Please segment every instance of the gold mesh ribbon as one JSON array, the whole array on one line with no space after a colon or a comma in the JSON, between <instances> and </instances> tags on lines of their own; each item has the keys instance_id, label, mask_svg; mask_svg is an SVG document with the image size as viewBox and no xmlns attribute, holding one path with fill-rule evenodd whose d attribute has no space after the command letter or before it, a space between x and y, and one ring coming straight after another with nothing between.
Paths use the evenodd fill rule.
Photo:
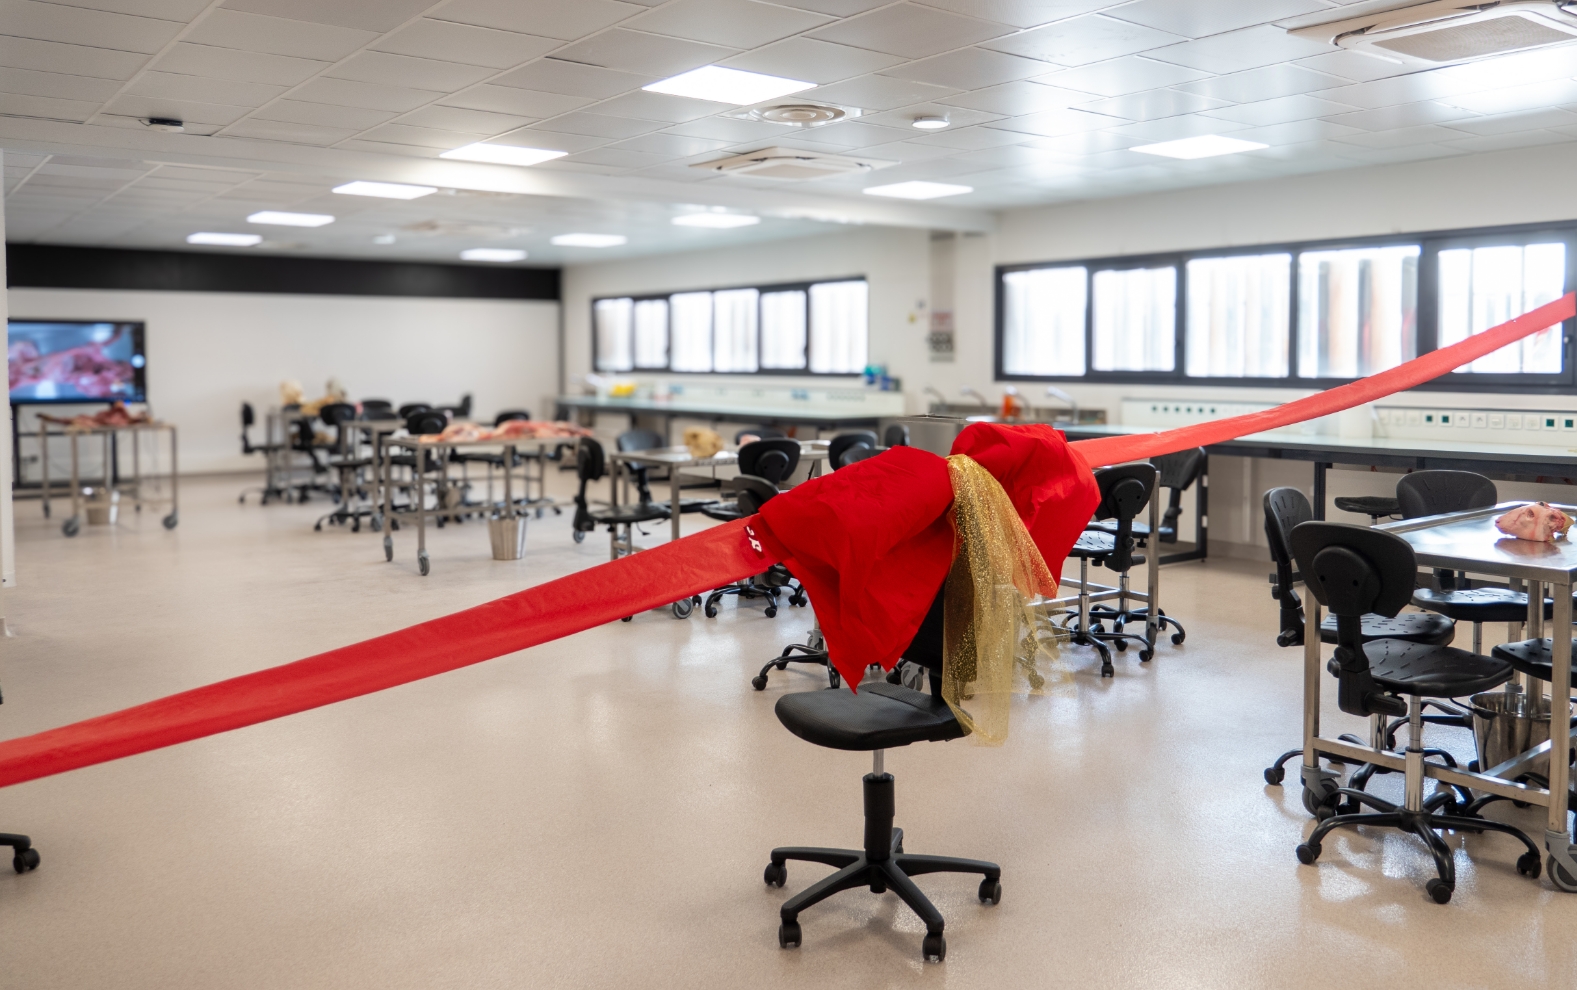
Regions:
<instances>
[{"instance_id":1,"label":"gold mesh ribbon","mask_svg":"<svg viewBox=\"0 0 1577 990\"><path fill-rule=\"evenodd\" d=\"M1057 584L1003 488L988 471L967 455L947 457L954 492L955 551L944 602L942 697L977 743L1000 746L1007 738L1011 694L1043 692L1049 676L1063 682L1072 676L1057 664L1057 631L1051 626L1048 599L1055 596Z\"/></svg>"}]
</instances>

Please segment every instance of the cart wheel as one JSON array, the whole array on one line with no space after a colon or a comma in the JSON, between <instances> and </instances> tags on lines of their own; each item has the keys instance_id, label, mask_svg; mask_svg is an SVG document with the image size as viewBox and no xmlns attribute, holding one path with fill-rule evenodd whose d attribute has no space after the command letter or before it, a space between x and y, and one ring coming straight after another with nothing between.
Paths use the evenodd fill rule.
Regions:
<instances>
[{"instance_id":1,"label":"cart wheel","mask_svg":"<svg viewBox=\"0 0 1577 990\"><path fill-rule=\"evenodd\" d=\"M689 617L693 610L693 602L687 598L673 603L671 607L673 615L677 619L685 619Z\"/></svg>"},{"instance_id":2,"label":"cart wheel","mask_svg":"<svg viewBox=\"0 0 1577 990\"><path fill-rule=\"evenodd\" d=\"M172 511L171 513L162 518L162 523L163 527L168 530L173 530L177 526L179 521L177 511Z\"/></svg>"},{"instance_id":3,"label":"cart wheel","mask_svg":"<svg viewBox=\"0 0 1577 990\"><path fill-rule=\"evenodd\" d=\"M64 535L68 537L75 537L80 532L80 520L77 516L72 516L63 523L61 528Z\"/></svg>"},{"instance_id":4,"label":"cart wheel","mask_svg":"<svg viewBox=\"0 0 1577 990\"><path fill-rule=\"evenodd\" d=\"M370 527L373 532L381 532L383 525L383 521L381 513L372 515L370 522Z\"/></svg>"},{"instance_id":5,"label":"cart wheel","mask_svg":"<svg viewBox=\"0 0 1577 990\"><path fill-rule=\"evenodd\" d=\"M427 576L430 571L430 559L426 552L422 551L418 556L418 565L419 571L422 576Z\"/></svg>"},{"instance_id":6,"label":"cart wheel","mask_svg":"<svg viewBox=\"0 0 1577 990\"><path fill-rule=\"evenodd\" d=\"M47 519L51 517L51 509L47 506L43 506L43 516ZM244 495L243 497L243 503L244 501Z\"/></svg>"},{"instance_id":7,"label":"cart wheel","mask_svg":"<svg viewBox=\"0 0 1577 990\"><path fill-rule=\"evenodd\" d=\"M385 535L383 543L385 554L386 562L393 560L393 550L392 537Z\"/></svg>"},{"instance_id":8,"label":"cart wheel","mask_svg":"<svg viewBox=\"0 0 1577 990\"><path fill-rule=\"evenodd\" d=\"M575 543L582 543L585 538L585 532L580 530L575 530L572 535Z\"/></svg>"}]
</instances>

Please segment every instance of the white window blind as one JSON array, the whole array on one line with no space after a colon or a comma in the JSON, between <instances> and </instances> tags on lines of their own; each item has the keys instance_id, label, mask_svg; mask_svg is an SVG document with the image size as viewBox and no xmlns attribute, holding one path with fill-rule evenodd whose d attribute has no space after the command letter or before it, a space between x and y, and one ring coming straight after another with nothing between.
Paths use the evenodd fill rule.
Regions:
<instances>
[{"instance_id":1,"label":"white window blind","mask_svg":"<svg viewBox=\"0 0 1577 990\"><path fill-rule=\"evenodd\" d=\"M1166 267L1151 269L1109 270L1096 272L1092 279L1093 311L1091 368L1101 371L1170 371L1175 367L1176 268Z\"/></svg>"},{"instance_id":2,"label":"white window blind","mask_svg":"<svg viewBox=\"0 0 1577 990\"><path fill-rule=\"evenodd\" d=\"M1291 254L1276 254L1196 259L1187 262L1186 353L1186 374L1191 377L1239 378L1254 377L1286 377L1289 366L1289 346Z\"/></svg>"},{"instance_id":3,"label":"white window blind","mask_svg":"<svg viewBox=\"0 0 1577 990\"><path fill-rule=\"evenodd\" d=\"M1299 378L1354 378L1367 376L1396 366L1417 356L1416 330L1418 245L1305 252L1299 255Z\"/></svg>"},{"instance_id":4,"label":"white window blind","mask_svg":"<svg viewBox=\"0 0 1577 990\"><path fill-rule=\"evenodd\" d=\"M761 320L761 367L765 369L797 370L806 368L807 322L807 306L806 293L801 290L762 293L760 298Z\"/></svg>"},{"instance_id":5,"label":"white window blind","mask_svg":"<svg viewBox=\"0 0 1577 990\"><path fill-rule=\"evenodd\" d=\"M648 299L635 302L633 309L633 337L634 367L642 369L659 369L668 367L668 301L664 299Z\"/></svg>"},{"instance_id":6,"label":"white window blind","mask_svg":"<svg viewBox=\"0 0 1577 990\"><path fill-rule=\"evenodd\" d=\"M670 297L671 356L669 365L674 372L708 372L713 370L713 348L712 344L713 302L711 292L676 293Z\"/></svg>"},{"instance_id":7,"label":"white window blind","mask_svg":"<svg viewBox=\"0 0 1577 990\"><path fill-rule=\"evenodd\" d=\"M812 284L810 288L810 311L809 369L816 373L857 374L863 372L868 362L868 287L864 280Z\"/></svg>"},{"instance_id":8,"label":"white window blind","mask_svg":"<svg viewBox=\"0 0 1577 990\"><path fill-rule=\"evenodd\" d=\"M728 290L720 290L713 293L713 371L722 373L733 372L753 372L758 370L757 343L759 291L753 288Z\"/></svg>"},{"instance_id":9,"label":"white window blind","mask_svg":"<svg viewBox=\"0 0 1577 990\"><path fill-rule=\"evenodd\" d=\"M1565 291L1566 260L1564 243L1536 244L1441 250L1439 256L1438 346L1446 347L1559 298ZM1455 370L1460 372L1556 374L1562 371L1563 327L1558 324Z\"/></svg>"},{"instance_id":10,"label":"white window blind","mask_svg":"<svg viewBox=\"0 0 1577 990\"><path fill-rule=\"evenodd\" d=\"M631 343L632 315L633 301L629 298L599 299L594 306L595 333L597 350L595 363L598 371L607 372L630 371L633 367L633 357Z\"/></svg>"},{"instance_id":11,"label":"white window blind","mask_svg":"<svg viewBox=\"0 0 1577 990\"><path fill-rule=\"evenodd\" d=\"M1004 275L1003 368L1007 375L1077 376L1085 373L1085 333L1087 302L1087 269L1081 265L1010 272Z\"/></svg>"}]
</instances>

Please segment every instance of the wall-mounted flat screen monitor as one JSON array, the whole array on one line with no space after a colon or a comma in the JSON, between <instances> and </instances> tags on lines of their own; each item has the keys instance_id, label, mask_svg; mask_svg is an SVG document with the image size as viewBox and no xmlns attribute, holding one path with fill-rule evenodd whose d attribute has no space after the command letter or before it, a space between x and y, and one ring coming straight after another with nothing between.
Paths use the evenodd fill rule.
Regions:
<instances>
[{"instance_id":1,"label":"wall-mounted flat screen monitor","mask_svg":"<svg viewBox=\"0 0 1577 990\"><path fill-rule=\"evenodd\" d=\"M144 324L140 322L97 321L56 321L12 319L8 320L8 354L10 402L15 403L76 403L109 401L146 402Z\"/></svg>"}]
</instances>

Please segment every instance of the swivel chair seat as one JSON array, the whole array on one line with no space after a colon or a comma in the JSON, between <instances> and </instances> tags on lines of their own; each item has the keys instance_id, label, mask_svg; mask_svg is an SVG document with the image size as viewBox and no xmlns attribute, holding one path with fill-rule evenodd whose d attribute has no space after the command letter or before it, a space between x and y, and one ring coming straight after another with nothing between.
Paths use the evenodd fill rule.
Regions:
<instances>
[{"instance_id":1,"label":"swivel chair seat","mask_svg":"<svg viewBox=\"0 0 1577 990\"><path fill-rule=\"evenodd\" d=\"M1300 862L1312 866L1322 853L1322 839L1334 829L1347 826L1390 827L1413 833L1425 842L1434 858L1439 875L1426 883L1426 891L1440 905L1449 902L1456 882L1453 854L1436 830L1497 831L1520 839L1527 851L1516 861L1517 872L1536 879L1541 869L1541 852L1519 828L1473 814L1441 812L1448 802L1455 808L1455 791L1442 787L1425 801L1422 703L1425 698L1451 698L1490 690L1510 680L1513 670L1509 662L1456 648L1387 639L1364 642L1360 634L1361 617L1368 613L1395 616L1411 597L1418 563L1410 544L1393 534L1365 527L1319 521L1302 522L1292 533L1291 549L1312 595L1338 617L1338 645L1327 669L1339 680L1338 703L1343 712L1364 717L1406 715L1409 735L1405 758L1404 800L1400 806L1353 787L1336 788L1331 796L1375 808L1378 812L1342 814L1327 806L1320 809L1321 821L1296 851Z\"/></svg>"},{"instance_id":2,"label":"swivel chair seat","mask_svg":"<svg viewBox=\"0 0 1577 990\"><path fill-rule=\"evenodd\" d=\"M779 721L799 738L826 748L873 753L873 771L864 777L864 841L862 850L791 846L773 849L763 876L768 887L782 887L787 879L787 861L819 862L837 870L787 900L780 908L779 945L785 949L800 946L803 938L799 917L804 910L838 892L864 887L875 893L895 892L925 923L922 957L931 963L945 960L944 917L911 878L925 873L948 872L982 875L977 897L987 905L1001 902L1001 867L992 862L906 853L901 828L895 828L894 777L884 771L884 750L917 742L946 741L963 737L968 732L941 698L943 586L916 635L903 654L905 660L923 666L929 674L930 694L876 679L862 683L858 694L832 689L783 695L774 706Z\"/></svg>"},{"instance_id":3,"label":"swivel chair seat","mask_svg":"<svg viewBox=\"0 0 1577 990\"><path fill-rule=\"evenodd\" d=\"M1399 500L1393 496L1341 496L1334 499L1334 507L1341 511L1370 516L1371 524L1377 524L1379 519L1396 515L1401 511Z\"/></svg>"}]
</instances>

